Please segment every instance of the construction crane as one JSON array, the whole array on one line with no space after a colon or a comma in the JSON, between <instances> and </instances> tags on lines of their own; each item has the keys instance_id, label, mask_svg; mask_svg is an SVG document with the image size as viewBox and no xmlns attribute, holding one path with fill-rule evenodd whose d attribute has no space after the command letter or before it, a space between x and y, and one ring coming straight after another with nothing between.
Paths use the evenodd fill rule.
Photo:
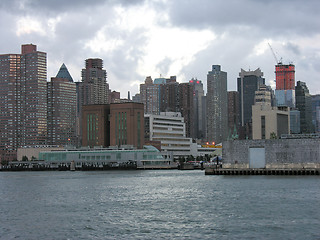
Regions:
<instances>
[{"instance_id":1,"label":"construction crane","mask_svg":"<svg viewBox=\"0 0 320 240\"><path fill-rule=\"evenodd\" d=\"M282 64L282 58L280 58L280 62L277 58L276 55L273 50L270 44L268 42L268 44L273 55L275 59L277 64Z\"/></svg>"}]
</instances>

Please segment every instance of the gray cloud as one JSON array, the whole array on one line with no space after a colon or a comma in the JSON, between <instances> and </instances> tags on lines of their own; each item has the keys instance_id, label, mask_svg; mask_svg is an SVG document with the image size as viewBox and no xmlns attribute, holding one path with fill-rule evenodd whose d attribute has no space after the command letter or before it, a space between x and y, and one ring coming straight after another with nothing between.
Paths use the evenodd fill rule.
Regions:
<instances>
[{"instance_id":1,"label":"gray cloud","mask_svg":"<svg viewBox=\"0 0 320 240\"><path fill-rule=\"evenodd\" d=\"M298 45L291 42L289 42L284 45L287 50L295 54L296 55L301 55L301 51Z\"/></svg>"},{"instance_id":2,"label":"gray cloud","mask_svg":"<svg viewBox=\"0 0 320 240\"><path fill-rule=\"evenodd\" d=\"M261 1L245 0L241 1L235 0L226 1L222 0L212 1L203 1L191 0L189 1L177 0L172 2L169 13L173 24L189 28L210 28L216 31L223 32L226 27L235 26L243 26L251 28L258 28L267 33L271 33L283 36L287 34L296 34L296 30L300 33L313 34L317 33L320 27L320 23L318 15L320 8L320 2L316 0L311 0L307 2L303 0L287 1Z\"/></svg>"},{"instance_id":3,"label":"gray cloud","mask_svg":"<svg viewBox=\"0 0 320 240\"><path fill-rule=\"evenodd\" d=\"M129 0L66 1L58 0L2 0L0 4L0 26L2 30L2 35L0 39L1 53L20 53L20 44L31 43L38 45L38 50L48 53L48 79L56 74L63 61L67 66L75 81L80 81L80 71L84 66L84 60L91 57L103 58L108 75L108 81L112 90L120 91L126 98L127 90L131 91L132 95L139 90L137 86L130 87L130 83L134 81L143 82L146 76L153 73L147 72L142 76L137 73L138 66L146 54L144 48L151 36L144 28L126 29L118 29L116 23L118 16L114 6L122 6L125 10L142 4L155 10L161 16L155 21L163 27L173 27L194 30L208 29L216 34L216 39L211 42L207 48L196 54L191 62L175 75L184 75L187 79L177 79L181 81L187 81L194 77L201 79L206 87L206 74L214 63L222 66L222 70L228 72L228 90L236 90L236 79L241 68L247 69L260 67L264 73L267 81L274 79L274 59L269 49L260 54L254 54L255 47L267 39L272 39L274 48L284 60L291 59L296 65L296 72L297 80L306 81L312 93L320 92L318 81L320 46L315 44L309 44L307 48L301 45L301 38L310 38L319 33L320 26L320 20L318 15L320 2L312 0L306 2L301 0L268 1L256 0L231 0L227 2L222 0L159 1ZM29 34L16 35L16 22L18 18L29 16L40 21L46 29L48 19L59 17L61 21L56 24L54 32L48 30L46 34L33 32ZM122 43L111 49L102 49L98 53L89 48L84 46L100 32L108 40ZM173 63L169 57L158 61L155 66L165 76ZM154 73L153 78L157 77L159 73Z\"/></svg>"},{"instance_id":4,"label":"gray cloud","mask_svg":"<svg viewBox=\"0 0 320 240\"><path fill-rule=\"evenodd\" d=\"M19 14L22 12L27 13L48 14L59 14L67 12L77 12L84 9L92 9L97 7L101 7L106 4L110 7L116 5L129 6L137 4L140 4L144 2L144 0L96 0L92 1L84 0L67 0L69 1L61 0L2 0L0 3L0 9L4 9L7 11L11 11ZM92 14L96 14L93 11Z\"/></svg>"}]
</instances>

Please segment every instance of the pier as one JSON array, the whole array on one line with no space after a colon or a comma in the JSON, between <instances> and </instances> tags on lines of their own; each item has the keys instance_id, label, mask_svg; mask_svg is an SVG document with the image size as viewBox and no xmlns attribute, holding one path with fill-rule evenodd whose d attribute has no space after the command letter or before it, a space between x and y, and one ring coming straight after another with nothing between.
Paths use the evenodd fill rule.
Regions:
<instances>
[{"instance_id":1,"label":"pier","mask_svg":"<svg viewBox=\"0 0 320 240\"><path fill-rule=\"evenodd\" d=\"M247 169L238 169L218 168L206 168L205 171L205 175L320 175L320 169Z\"/></svg>"}]
</instances>

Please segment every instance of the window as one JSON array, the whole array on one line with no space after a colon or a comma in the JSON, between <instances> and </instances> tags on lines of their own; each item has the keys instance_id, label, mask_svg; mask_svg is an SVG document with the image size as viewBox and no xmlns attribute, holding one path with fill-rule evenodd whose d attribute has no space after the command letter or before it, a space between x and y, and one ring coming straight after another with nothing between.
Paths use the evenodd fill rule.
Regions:
<instances>
[{"instance_id":1,"label":"window","mask_svg":"<svg viewBox=\"0 0 320 240\"><path fill-rule=\"evenodd\" d=\"M261 116L261 139L265 139L265 127L266 129L265 122L265 116Z\"/></svg>"}]
</instances>

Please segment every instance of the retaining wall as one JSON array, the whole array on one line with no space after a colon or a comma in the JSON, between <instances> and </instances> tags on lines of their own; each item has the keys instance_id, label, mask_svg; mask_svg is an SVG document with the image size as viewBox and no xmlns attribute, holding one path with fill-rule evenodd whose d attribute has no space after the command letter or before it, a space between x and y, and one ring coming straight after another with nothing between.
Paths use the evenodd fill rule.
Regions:
<instances>
[{"instance_id":1,"label":"retaining wall","mask_svg":"<svg viewBox=\"0 0 320 240\"><path fill-rule=\"evenodd\" d=\"M223 152L222 150L223 164L223 168L249 168L249 149L254 147L261 148L261 147L265 149L266 168L320 168L320 139L277 139L271 140L235 140L223 142Z\"/></svg>"}]
</instances>

